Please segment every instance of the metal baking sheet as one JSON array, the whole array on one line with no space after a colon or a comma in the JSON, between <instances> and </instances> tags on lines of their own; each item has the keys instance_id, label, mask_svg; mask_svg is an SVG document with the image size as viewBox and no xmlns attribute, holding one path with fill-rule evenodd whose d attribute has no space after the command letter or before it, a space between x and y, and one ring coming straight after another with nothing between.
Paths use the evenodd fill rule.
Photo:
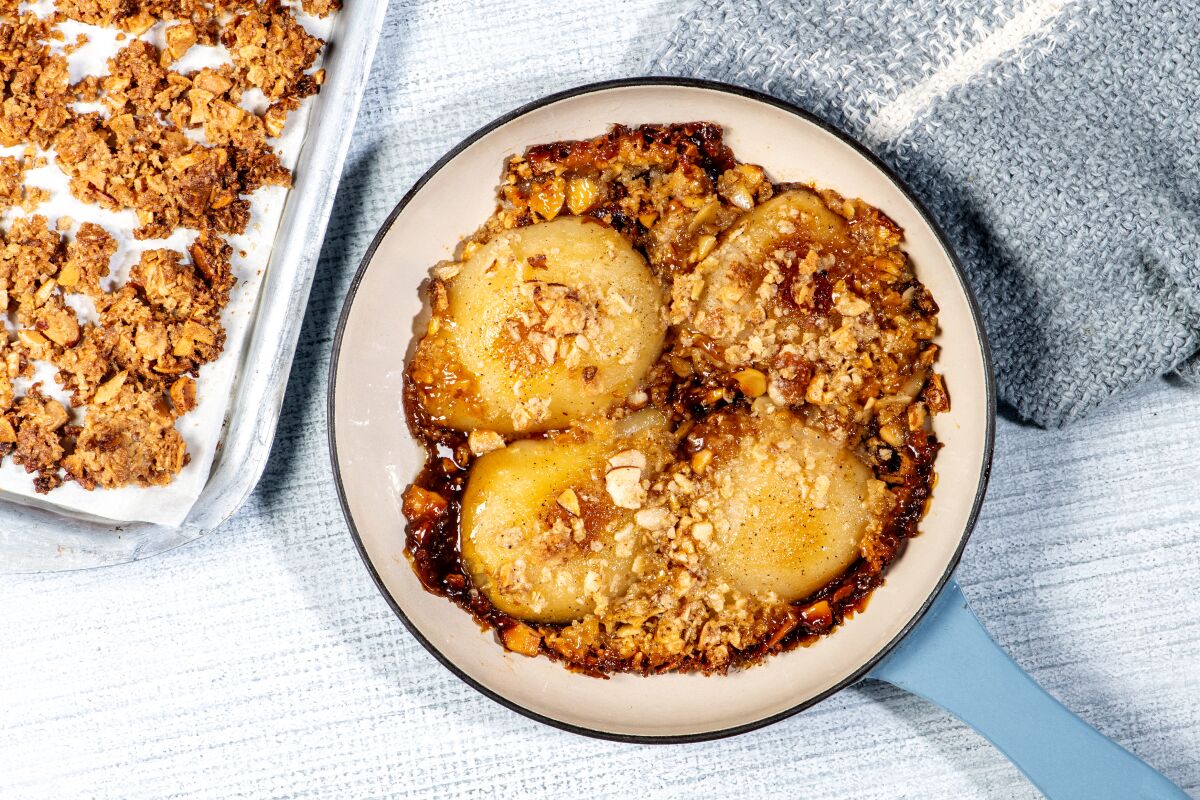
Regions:
<instances>
[{"instance_id":1,"label":"metal baking sheet","mask_svg":"<svg viewBox=\"0 0 1200 800\"><path fill-rule=\"evenodd\" d=\"M268 458L318 258L349 144L345 122L357 117L388 0L347 0L345 8L336 16L323 61L328 78L314 101L295 172L295 183L288 196L260 290L257 309L226 414L221 441L204 488L181 526L104 520L76 512L0 500L0 573L58 571L117 564L152 556L195 539L216 528L243 504L260 478Z\"/></svg>"}]
</instances>

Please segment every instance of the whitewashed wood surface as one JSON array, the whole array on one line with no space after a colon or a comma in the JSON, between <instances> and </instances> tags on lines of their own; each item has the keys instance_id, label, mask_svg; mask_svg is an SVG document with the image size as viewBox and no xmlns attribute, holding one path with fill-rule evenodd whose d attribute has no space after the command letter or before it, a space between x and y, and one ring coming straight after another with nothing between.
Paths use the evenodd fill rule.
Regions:
<instances>
[{"instance_id":1,"label":"whitewashed wood surface","mask_svg":"<svg viewBox=\"0 0 1200 800\"><path fill-rule=\"evenodd\" d=\"M375 227L418 175L465 134L524 101L586 81L637 74L680 10L668 0L626 5L598 0L547 4L443 2L393 3L335 210L271 462L260 488L234 520L205 540L149 561L91 572L0 578L0 798L156 798L581 797L1030 798L1039 795L984 739L921 700L880 684L855 687L790 720L731 740L677 747L621 745L586 739L533 723L472 692L427 655L394 618L358 560L334 498L325 445L325 377L335 318L351 274ZM1065 431L1048 432L1000 421L992 489L958 575L978 615L1018 662L1063 702L1191 792L1200 793L1200 447L1200 392L1161 381Z\"/></svg>"}]
</instances>

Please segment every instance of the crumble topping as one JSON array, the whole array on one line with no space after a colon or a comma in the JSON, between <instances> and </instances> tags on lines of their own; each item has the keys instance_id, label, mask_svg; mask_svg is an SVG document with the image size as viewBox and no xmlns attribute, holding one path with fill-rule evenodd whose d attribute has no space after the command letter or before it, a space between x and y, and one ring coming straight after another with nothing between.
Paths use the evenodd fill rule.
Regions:
<instances>
[{"instance_id":1,"label":"crumble topping","mask_svg":"<svg viewBox=\"0 0 1200 800\"><path fill-rule=\"evenodd\" d=\"M35 483L41 491L47 491L58 486L61 482L58 465L64 453L63 437L70 432L67 426L69 414L62 404L43 395L38 386L34 385L25 396L21 397L7 416L8 423L16 432L13 459L31 473L37 473Z\"/></svg>"},{"instance_id":2,"label":"crumble topping","mask_svg":"<svg viewBox=\"0 0 1200 800\"><path fill-rule=\"evenodd\" d=\"M69 84L68 62L64 56L52 53L49 43L58 37L49 19L41 19L31 13L25 13L16 18L0 17L0 145L12 146L30 143L44 149L49 147L56 133L71 116L70 105L73 99Z\"/></svg>"},{"instance_id":3,"label":"crumble topping","mask_svg":"<svg viewBox=\"0 0 1200 800\"><path fill-rule=\"evenodd\" d=\"M100 281L109 275L111 259L118 249L115 239L101 226L90 222L83 222L67 246L66 257L57 277L58 283L65 291L81 293L98 300L103 294Z\"/></svg>"},{"instance_id":4,"label":"crumble topping","mask_svg":"<svg viewBox=\"0 0 1200 800\"><path fill-rule=\"evenodd\" d=\"M303 0L303 7L306 12L321 17L325 17L342 9L342 0Z\"/></svg>"},{"instance_id":5,"label":"crumble topping","mask_svg":"<svg viewBox=\"0 0 1200 800\"><path fill-rule=\"evenodd\" d=\"M0 306L16 330L0 338L0 451L36 475L35 487L44 493L71 479L87 489L168 484L188 461L187 445L174 423L197 406L196 378L202 366L222 356L226 336L221 317L235 285L226 235L245 233L250 215L250 195L265 185L291 186L291 176L272 146L301 101L319 90L324 72L312 68L325 42L306 33L290 8L275 0L57 0L52 14L42 17L0 0L0 146L27 146L23 157L0 156L0 212L21 210L0 233ZM165 239L181 228L196 232L185 248L151 247L126 260L114 236L100 224L30 214L49 194L25 182L26 171L50 163L65 173L73 197L112 211L133 211L137 217L136 239ZM67 56L88 42L84 34L67 43L57 25L67 19L119 29L122 46L107 62L107 72L71 83ZM222 44L230 51L230 63L187 72L173 68L193 46ZM50 364L72 407L43 394L40 384L24 390L38 361ZM258 112L243 107L245 91L261 90L270 103ZM305 13L328 15L338 2L306 3ZM128 267L128 279L115 286L110 272ZM76 103L99 105L99 110L77 110Z\"/></svg>"},{"instance_id":6,"label":"crumble topping","mask_svg":"<svg viewBox=\"0 0 1200 800\"><path fill-rule=\"evenodd\" d=\"M212 26L217 24L221 16L237 9L254 5L257 0L56 0L56 14L58 18L75 20L95 25L118 28L125 32L136 35L143 34L159 21L174 20L190 20L197 25ZM211 38L205 43L212 43Z\"/></svg>"},{"instance_id":7,"label":"crumble topping","mask_svg":"<svg viewBox=\"0 0 1200 800\"><path fill-rule=\"evenodd\" d=\"M31 212L50 195L45 189L26 185L23 180L26 170L45 165L44 159L27 154L24 158L9 156L0 156L0 212L19 207L26 212Z\"/></svg>"},{"instance_id":8,"label":"crumble topping","mask_svg":"<svg viewBox=\"0 0 1200 800\"><path fill-rule=\"evenodd\" d=\"M496 631L507 648L528 655L546 654L588 674L677 670L722 672L815 640L859 610L918 523L932 489L937 445L927 418L950 407L945 383L934 371L937 306L900 248L903 232L877 208L826 189L773 183L761 167L737 162L715 124L691 123L630 129L618 125L595 139L534 146L505 163L495 213L459 246L456 259L434 266L428 292L434 316L409 370L405 399L411 429L430 452L425 471L404 494L408 554L426 589L449 597ZM462 264L510 231L570 215L618 230L646 259L661 289L670 332L660 357L625 401L598 413L617 426L650 407L665 417L670 436L663 452L631 447L608 455L584 480L554 492L533 524L496 533L498 551L514 554L495 566L491 587L476 585L458 550L463 493L477 460L515 443L489 431L454 428L436 420L423 405L428 385L471 386L471 379L438 332L453 328L449 299ZM724 568L745 531L770 535L769 515L779 515L779 486L818 522L795 520L818 552L832 547L820 520L851 516L862 529L836 579L789 597L749 586ZM532 257L525 301L508 319L512 373L534 375L571 356L581 342L593 352L603 351L614 335L596 326L605 302L618 307L622 299L537 280L538 257ZM563 590L592 610L553 624L499 610L488 593L540 615ZM561 441L595 441L597 429L585 418L546 436ZM540 413L537 397L513 410L524 422ZM765 500L746 491L768 480Z\"/></svg>"},{"instance_id":9,"label":"crumble topping","mask_svg":"<svg viewBox=\"0 0 1200 800\"><path fill-rule=\"evenodd\" d=\"M507 162L500 188L501 206L469 243L489 238L501 231L568 214L602 220L628 236L656 267L671 271L683 265L701 240L725 228L741 211L736 207L721 202L715 185L718 177L738 165L722 141L719 127L705 122L677 126L645 126L635 131L617 125L609 135L590 140L536 146ZM760 180L755 189L763 200L771 195L771 183Z\"/></svg>"},{"instance_id":10,"label":"crumble topping","mask_svg":"<svg viewBox=\"0 0 1200 800\"><path fill-rule=\"evenodd\" d=\"M62 462L67 474L85 488L92 489L98 486L107 488L129 485L162 485L168 483L187 462L186 444L174 426L174 415L168 400L161 392L145 390L123 372L119 372L101 387L88 408L73 451Z\"/></svg>"},{"instance_id":11,"label":"crumble topping","mask_svg":"<svg viewBox=\"0 0 1200 800\"><path fill-rule=\"evenodd\" d=\"M251 6L235 15L233 21L221 30L221 42L228 48L244 82L259 89L273 101L289 96L299 99L316 93L324 79L323 71L307 74L324 44L321 40L309 35L289 13L281 13L283 8L277 0L266 0L262 6Z\"/></svg>"}]
</instances>

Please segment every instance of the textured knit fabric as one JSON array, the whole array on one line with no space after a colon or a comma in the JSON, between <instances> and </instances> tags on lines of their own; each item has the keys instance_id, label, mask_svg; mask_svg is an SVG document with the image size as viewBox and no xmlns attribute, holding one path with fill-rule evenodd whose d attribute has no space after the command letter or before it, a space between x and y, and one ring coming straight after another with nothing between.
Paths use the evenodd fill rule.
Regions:
<instances>
[{"instance_id":1,"label":"textured knit fabric","mask_svg":"<svg viewBox=\"0 0 1200 800\"><path fill-rule=\"evenodd\" d=\"M1106 0L1099 2L993 0L978 4L911 3L907 0L818 0L802 4L700 0L652 62L653 72L712 78L763 90L815 112L863 141L899 173L946 231L979 298L994 352L1001 397L1024 417L1041 425L1061 426L1129 386L1176 369L1189 381L1200 377L1196 363L1188 363L1200 344L1200 12L1174 0Z\"/></svg>"}]
</instances>

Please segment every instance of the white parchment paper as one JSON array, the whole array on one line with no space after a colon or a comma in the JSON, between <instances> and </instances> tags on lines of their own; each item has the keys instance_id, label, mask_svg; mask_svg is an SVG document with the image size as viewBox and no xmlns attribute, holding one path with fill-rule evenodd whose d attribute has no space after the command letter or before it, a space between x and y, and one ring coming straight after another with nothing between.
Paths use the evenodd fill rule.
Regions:
<instances>
[{"instance_id":1,"label":"white parchment paper","mask_svg":"<svg viewBox=\"0 0 1200 800\"><path fill-rule=\"evenodd\" d=\"M198 406L175 423L187 444L190 461L168 486L86 490L71 481L45 495L34 492L32 476L8 457L0 465L0 498L63 510L75 516L181 525L206 483L228 413L257 413L255 409L230 408L232 390L244 360L246 342L254 321L263 276L288 194L283 187L267 186L250 195L250 219L245 234L226 237L232 247L232 270L238 281L222 316L227 336L225 350L219 359L201 368L197 381ZM134 211L110 212L70 196L67 176L56 167L53 150L44 154L48 165L26 172L26 185L48 189L51 197L30 213L47 216L52 227L61 216L71 219L67 236L71 236L85 220L100 224L117 240L119 249L110 263L110 276L101 284L106 290L121 286L144 250L163 248L182 250L196 237L196 230L178 229L167 239L136 240L132 234L138 223ZM118 31L69 21L61 26L67 44L84 32L89 42L68 56L72 83L87 76L107 74L107 60L129 41L117 41ZM286 167L295 169L300 156L313 97L292 114L282 135L271 141ZM195 46L171 68L183 73L230 62L225 47ZM44 392L69 406L67 395L54 380L54 367L39 363L33 381L22 380L16 385L19 393L38 380ZM308 32L329 42L333 27L333 15L324 19L306 15L296 6L297 19ZM82 295L66 295L82 321L94 321L97 315L90 299ZM246 92L241 106L259 113L266 109L267 101L257 89ZM158 24L142 37L161 46L166 25ZM14 218L28 213L14 208L0 216L0 227L6 230ZM38 13L49 13L52 3L44 1L28 7ZM72 422L82 424L85 408L72 408ZM22 155L23 147L0 148L0 155ZM96 104L77 104L77 111L100 110ZM12 319L4 319L7 329L16 329Z\"/></svg>"}]
</instances>

